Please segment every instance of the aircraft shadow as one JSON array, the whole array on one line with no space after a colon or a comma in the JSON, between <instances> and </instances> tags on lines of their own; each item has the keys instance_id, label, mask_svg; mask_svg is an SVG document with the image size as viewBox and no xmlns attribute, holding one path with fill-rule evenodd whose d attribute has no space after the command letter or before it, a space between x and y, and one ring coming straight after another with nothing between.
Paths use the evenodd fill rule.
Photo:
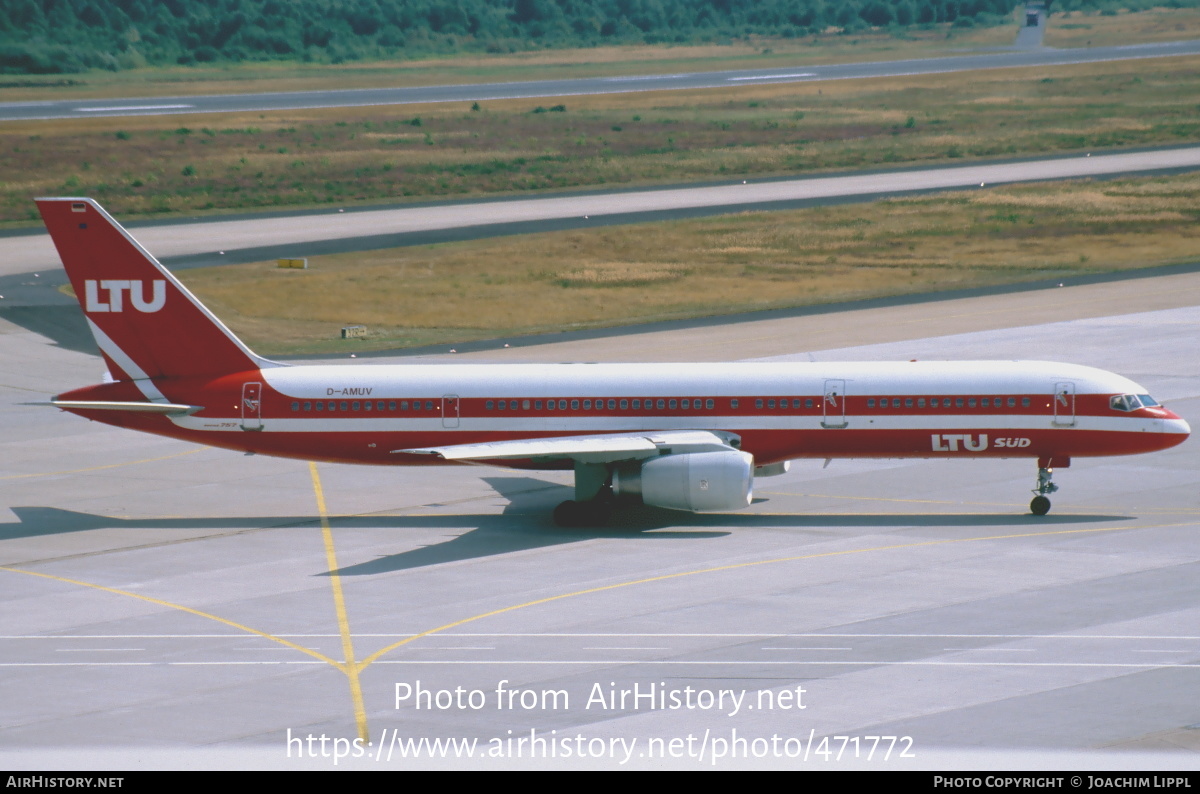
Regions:
<instances>
[{"instance_id":1,"label":"aircraft shadow","mask_svg":"<svg viewBox=\"0 0 1200 794\"><path fill-rule=\"evenodd\" d=\"M604 527L562 529L554 525L550 516L554 505L572 496L571 488L528 477L485 477L486 482L510 502L500 514L473 512L451 514L328 516L332 529L422 530L443 529L455 534L446 540L317 574L355 576L379 574L603 538L655 541L715 539L729 535L733 530L773 528L817 530L922 527L1001 528L1006 527L1030 529L1131 520L1127 515L1060 514L1037 517L1026 514L765 514L745 513L694 514L643 506L617 507ZM320 515L159 518L118 518L48 507L11 506L18 522L0 525L0 540L27 538L101 529L208 530L284 529L321 526Z\"/></svg>"}]
</instances>

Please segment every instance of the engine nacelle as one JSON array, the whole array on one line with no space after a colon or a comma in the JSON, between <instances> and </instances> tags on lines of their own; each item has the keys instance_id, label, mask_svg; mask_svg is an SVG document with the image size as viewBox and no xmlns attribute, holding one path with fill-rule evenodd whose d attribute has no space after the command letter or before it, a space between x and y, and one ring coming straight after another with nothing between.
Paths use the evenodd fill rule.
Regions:
<instances>
[{"instance_id":1,"label":"engine nacelle","mask_svg":"<svg viewBox=\"0 0 1200 794\"><path fill-rule=\"evenodd\" d=\"M746 508L752 501L753 455L735 450L667 455L620 467L613 472L612 487L615 496L640 496L642 503L664 508L697 512Z\"/></svg>"}]
</instances>

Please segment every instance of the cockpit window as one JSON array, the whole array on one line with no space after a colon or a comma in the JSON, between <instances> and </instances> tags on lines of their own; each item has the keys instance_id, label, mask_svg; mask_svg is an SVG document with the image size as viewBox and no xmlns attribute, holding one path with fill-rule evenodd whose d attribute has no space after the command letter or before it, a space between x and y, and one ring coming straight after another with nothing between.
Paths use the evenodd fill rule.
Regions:
<instances>
[{"instance_id":1,"label":"cockpit window","mask_svg":"<svg viewBox=\"0 0 1200 794\"><path fill-rule=\"evenodd\" d=\"M1110 407L1115 410L1124 411L1133 411L1143 407L1151 407L1159 405L1156 401L1148 395L1136 395L1129 394L1115 396L1110 399Z\"/></svg>"}]
</instances>

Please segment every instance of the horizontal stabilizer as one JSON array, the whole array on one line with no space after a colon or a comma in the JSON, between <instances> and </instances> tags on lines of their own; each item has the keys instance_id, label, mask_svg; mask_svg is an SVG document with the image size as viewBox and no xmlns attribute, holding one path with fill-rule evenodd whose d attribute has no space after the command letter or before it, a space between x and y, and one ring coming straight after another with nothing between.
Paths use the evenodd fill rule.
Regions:
<instances>
[{"instance_id":1,"label":"horizontal stabilizer","mask_svg":"<svg viewBox=\"0 0 1200 794\"><path fill-rule=\"evenodd\" d=\"M139 402L99 401L76 401L54 400L47 404L60 408L71 410L102 410L135 412L168 415L168 416L193 414L203 409L203 406L168 403Z\"/></svg>"}]
</instances>

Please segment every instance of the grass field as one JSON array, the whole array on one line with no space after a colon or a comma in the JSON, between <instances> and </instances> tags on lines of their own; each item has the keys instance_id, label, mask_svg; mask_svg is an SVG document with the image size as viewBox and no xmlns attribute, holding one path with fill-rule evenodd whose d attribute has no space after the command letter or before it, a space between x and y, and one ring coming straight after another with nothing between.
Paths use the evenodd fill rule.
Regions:
<instances>
[{"instance_id":1,"label":"grass field","mask_svg":"<svg viewBox=\"0 0 1200 794\"><path fill-rule=\"evenodd\" d=\"M610 326L661 319L704 316L1096 273L1190 261L1200 256L1200 174L1178 176L1021 186L786 212L751 213L711 219L638 225L314 258L308 271L280 270L271 263L183 271L183 279L250 345L265 354L349 352L512 336L545 331ZM371 332L365 340L339 340L341 325L365 324Z\"/></svg>"},{"instance_id":2,"label":"grass field","mask_svg":"<svg viewBox=\"0 0 1200 794\"><path fill-rule=\"evenodd\" d=\"M33 225L35 195L91 195L120 217L393 202L815 173L909 163L956 163L973 159L1200 142L1200 58L1186 57L911 77L555 99L351 109L10 123L0 126L0 226ZM1016 187L780 213L764 213L315 258L309 271L278 271L271 263L185 272L185 279L238 332L263 353L350 352L801 305L1118 270L1196 260L1199 175ZM0 101L74 95L127 96L531 79L535 77L660 72L921 57L1009 44L1016 25L982 30L929 30L908 35L824 36L802 41L743 41L719 45L550 51L439 61L313 67L271 64L222 69L175 69L83 76L83 84L49 88L35 80L13 80L0 87ZM1052 15L1045 42L1062 48L1200 37L1200 11L1180 10L1110 16ZM340 341L337 330L348 323L369 326L366 340Z\"/></svg>"},{"instance_id":3,"label":"grass field","mask_svg":"<svg viewBox=\"0 0 1200 794\"><path fill-rule=\"evenodd\" d=\"M1200 57L1174 58L896 78L636 94L488 102L475 112L464 104L81 120L69 122L14 122L0 126L0 151L5 152L0 181L0 222L36 223L33 195L92 195L122 217L178 212L245 210L447 197L515 194L530 191L811 173L828 170L1200 141Z\"/></svg>"}]
</instances>

